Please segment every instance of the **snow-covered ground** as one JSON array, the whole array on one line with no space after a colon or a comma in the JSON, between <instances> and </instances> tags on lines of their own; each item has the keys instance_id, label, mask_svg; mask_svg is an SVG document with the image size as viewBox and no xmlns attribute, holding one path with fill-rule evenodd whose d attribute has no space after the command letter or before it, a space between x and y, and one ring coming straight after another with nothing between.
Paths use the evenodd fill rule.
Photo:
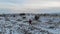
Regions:
<instances>
[{"instance_id":1,"label":"snow-covered ground","mask_svg":"<svg viewBox=\"0 0 60 34\"><path fill-rule=\"evenodd\" d=\"M2 16L0 14L0 34L60 34L60 16L41 16L37 14L27 14L23 15L19 14L12 15L14 14L10 15ZM38 21L37 19L36 21L34 17L36 16L34 15L38 15L39 17ZM33 20L32 21L32 24L33 25L29 24L29 19Z\"/></svg>"}]
</instances>

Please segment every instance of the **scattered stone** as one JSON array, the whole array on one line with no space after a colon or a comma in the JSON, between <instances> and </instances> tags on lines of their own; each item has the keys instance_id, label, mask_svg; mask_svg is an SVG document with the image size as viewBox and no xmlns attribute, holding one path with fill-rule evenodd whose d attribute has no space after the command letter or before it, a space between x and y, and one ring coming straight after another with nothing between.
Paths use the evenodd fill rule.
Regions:
<instances>
[{"instance_id":1,"label":"scattered stone","mask_svg":"<svg viewBox=\"0 0 60 34\"><path fill-rule=\"evenodd\" d=\"M5 17L5 21L10 21L9 18L10 17Z\"/></svg>"},{"instance_id":2,"label":"scattered stone","mask_svg":"<svg viewBox=\"0 0 60 34\"><path fill-rule=\"evenodd\" d=\"M12 16L15 17L15 15Z\"/></svg>"},{"instance_id":3,"label":"scattered stone","mask_svg":"<svg viewBox=\"0 0 60 34\"><path fill-rule=\"evenodd\" d=\"M16 21L23 21L21 19L17 19Z\"/></svg>"},{"instance_id":4,"label":"scattered stone","mask_svg":"<svg viewBox=\"0 0 60 34\"><path fill-rule=\"evenodd\" d=\"M20 13L22 14L18 14L21 16L27 15L24 13Z\"/></svg>"},{"instance_id":5,"label":"scattered stone","mask_svg":"<svg viewBox=\"0 0 60 34\"><path fill-rule=\"evenodd\" d=\"M39 18L39 16L37 15L35 15L35 20L38 20Z\"/></svg>"},{"instance_id":6,"label":"scattered stone","mask_svg":"<svg viewBox=\"0 0 60 34\"><path fill-rule=\"evenodd\" d=\"M0 32L0 34L2 34L2 32Z\"/></svg>"},{"instance_id":7,"label":"scattered stone","mask_svg":"<svg viewBox=\"0 0 60 34\"><path fill-rule=\"evenodd\" d=\"M27 17L22 17L24 19Z\"/></svg>"},{"instance_id":8,"label":"scattered stone","mask_svg":"<svg viewBox=\"0 0 60 34\"><path fill-rule=\"evenodd\" d=\"M56 28L53 26L48 27L51 29L52 29Z\"/></svg>"}]
</instances>

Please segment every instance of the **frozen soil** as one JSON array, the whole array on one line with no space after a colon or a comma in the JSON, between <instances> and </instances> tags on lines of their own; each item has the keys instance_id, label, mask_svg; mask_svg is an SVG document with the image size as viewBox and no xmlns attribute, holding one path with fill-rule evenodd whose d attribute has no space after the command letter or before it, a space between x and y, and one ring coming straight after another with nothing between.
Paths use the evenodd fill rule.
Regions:
<instances>
[{"instance_id":1,"label":"frozen soil","mask_svg":"<svg viewBox=\"0 0 60 34\"><path fill-rule=\"evenodd\" d=\"M44 16L36 14L3 14L5 15L0 15L0 34L60 34L60 16ZM34 15L38 15L39 17L38 21L37 19L36 21L34 17L36 16ZM33 20L32 21L32 24L29 24L29 19Z\"/></svg>"}]
</instances>

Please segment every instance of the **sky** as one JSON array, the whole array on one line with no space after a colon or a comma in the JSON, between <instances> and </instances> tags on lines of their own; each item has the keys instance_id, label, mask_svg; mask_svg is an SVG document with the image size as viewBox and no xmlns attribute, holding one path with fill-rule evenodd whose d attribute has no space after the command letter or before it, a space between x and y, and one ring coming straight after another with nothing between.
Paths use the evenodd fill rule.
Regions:
<instances>
[{"instance_id":1,"label":"sky","mask_svg":"<svg viewBox=\"0 0 60 34\"><path fill-rule=\"evenodd\" d=\"M51 8L58 9L60 9L60 0L0 0L0 9L8 9L17 10L28 9L28 8L31 9L45 9L49 10L50 9L51 11Z\"/></svg>"}]
</instances>

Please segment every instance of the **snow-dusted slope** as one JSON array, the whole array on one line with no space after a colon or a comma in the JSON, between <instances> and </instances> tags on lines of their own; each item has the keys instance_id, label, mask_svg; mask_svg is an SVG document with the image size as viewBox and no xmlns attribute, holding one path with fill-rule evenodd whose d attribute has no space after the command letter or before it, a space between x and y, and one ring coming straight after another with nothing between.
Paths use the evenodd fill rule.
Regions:
<instances>
[{"instance_id":1,"label":"snow-dusted slope","mask_svg":"<svg viewBox=\"0 0 60 34\"><path fill-rule=\"evenodd\" d=\"M36 16L34 15L38 15L38 14L28 14L20 15L22 14L18 15L20 14L14 14L16 15L10 14L12 15L1 16L0 14L0 34L60 34L60 17L58 16L41 16L39 15L39 19L37 20L36 21L34 17ZM32 21L32 25L30 24L29 23L29 19L33 20Z\"/></svg>"}]
</instances>

